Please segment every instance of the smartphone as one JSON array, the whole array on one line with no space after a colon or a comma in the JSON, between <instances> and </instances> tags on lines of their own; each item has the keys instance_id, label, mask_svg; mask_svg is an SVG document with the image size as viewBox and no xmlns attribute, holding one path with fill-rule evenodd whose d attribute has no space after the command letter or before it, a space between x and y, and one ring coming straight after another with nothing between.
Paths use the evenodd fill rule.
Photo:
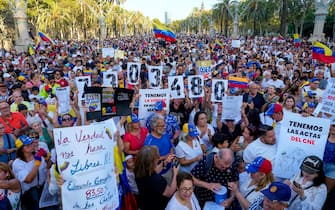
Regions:
<instances>
[{"instance_id":1,"label":"smartphone","mask_svg":"<svg viewBox=\"0 0 335 210\"><path fill-rule=\"evenodd\" d=\"M248 95L248 98L247 103L250 104L252 103L253 99L251 95Z\"/></svg>"},{"instance_id":2,"label":"smartphone","mask_svg":"<svg viewBox=\"0 0 335 210\"><path fill-rule=\"evenodd\" d=\"M176 167L176 169L179 165L180 164L178 160L175 160L173 163L173 167Z\"/></svg>"},{"instance_id":3,"label":"smartphone","mask_svg":"<svg viewBox=\"0 0 335 210\"><path fill-rule=\"evenodd\" d=\"M301 188L301 185L295 181L293 181L294 186L298 188Z\"/></svg>"}]
</instances>

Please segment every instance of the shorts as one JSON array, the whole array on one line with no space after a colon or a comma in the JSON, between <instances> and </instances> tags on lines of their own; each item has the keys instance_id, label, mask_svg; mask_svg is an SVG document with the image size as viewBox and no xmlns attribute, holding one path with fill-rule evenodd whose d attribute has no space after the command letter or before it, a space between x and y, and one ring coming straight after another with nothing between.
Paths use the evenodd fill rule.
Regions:
<instances>
[{"instance_id":1,"label":"shorts","mask_svg":"<svg viewBox=\"0 0 335 210\"><path fill-rule=\"evenodd\" d=\"M324 162L324 167L323 167L325 174L326 177L328 178L335 179L335 164L331 163Z\"/></svg>"}]
</instances>

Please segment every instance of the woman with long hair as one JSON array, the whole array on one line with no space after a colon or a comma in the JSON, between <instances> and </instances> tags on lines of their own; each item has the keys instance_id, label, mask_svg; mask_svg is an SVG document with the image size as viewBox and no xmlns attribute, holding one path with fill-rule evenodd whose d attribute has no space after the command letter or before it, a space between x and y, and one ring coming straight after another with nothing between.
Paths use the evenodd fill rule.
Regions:
<instances>
[{"instance_id":1,"label":"woman with long hair","mask_svg":"<svg viewBox=\"0 0 335 210\"><path fill-rule=\"evenodd\" d=\"M285 182L292 188L292 193L288 208L288 210L297 210L295 209L304 210L321 210L327 196L327 188L325 184L325 176L323 168L323 161L318 157L313 155L305 157L300 167L301 170L291 179Z\"/></svg>"},{"instance_id":2,"label":"woman with long hair","mask_svg":"<svg viewBox=\"0 0 335 210\"><path fill-rule=\"evenodd\" d=\"M266 188L274 181L274 177L272 173L272 165L270 161L262 157L257 157L252 163L247 165L245 169L250 175L245 178L244 180L240 180L239 188L235 183L228 183L229 188L235 195L240 204L243 209L248 209L250 205L262 194L261 191Z\"/></svg>"},{"instance_id":3,"label":"woman with long hair","mask_svg":"<svg viewBox=\"0 0 335 210\"><path fill-rule=\"evenodd\" d=\"M282 106L283 104L283 110L289 112L298 113L299 111L299 110L296 106L296 101L294 97L290 95L288 95L284 100Z\"/></svg>"},{"instance_id":4,"label":"woman with long hair","mask_svg":"<svg viewBox=\"0 0 335 210\"><path fill-rule=\"evenodd\" d=\"M204 153L205 153L212 150L213 146L212 141L212 135L214 135L214 128L208 123L207 122L207 113L203 111L200 111L196 113L194 117L194 124L197 128L199 133L201 147Z\"/></svg>"},{"instance_id":5,"label":"woman with long hair","mask_svg":"<svg viewBox=\"0 0 335 210\"><path fill-rule=\"evenodd\" d=\"M4 197L0 200L0 209L2 210L6 210L19 209L18 207L20 200L20 196L21 186L19 180L15 178L14 174L9 165L5 163L0 163L0 191L4 192L5 193L1 195Z\"/></svg>"},{"instance_id":6,"label":"woman with long hair","mask_svg":"<svg viewBox=\"0 0 335 210\"><path fill-rule=\"evenodd\" d=\"M173 175L172 180L169 186L167 182L159 173L163 168L164 161L159 161L160 158L158 150L156 146L143 146L137 155L137 159L135 165L134 171L135 175L135 180L138 187L139 193L139 205L140 209L145 210L149 210L153 209L157 210L161 210L165 208L168 202L169 198L173 195L176 190L176 178L179 168L180 167L173 167Z\"/></svg>"}]
</instances>

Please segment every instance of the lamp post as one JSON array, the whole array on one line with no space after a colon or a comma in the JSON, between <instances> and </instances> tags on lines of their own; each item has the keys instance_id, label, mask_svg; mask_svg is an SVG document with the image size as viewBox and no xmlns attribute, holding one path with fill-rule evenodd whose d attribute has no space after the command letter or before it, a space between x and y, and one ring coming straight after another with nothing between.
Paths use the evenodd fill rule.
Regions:
<instances>
[{"instance_id":1,"label":"lamp post","mask_svg":"<svg viewBox=\"0 0 335 210\"><path fill-rule=\"evenodd\" d=\"M316 11L315 14L314 28L312 38L311 36L310 41L322 40L325 38L323 33L324 25L326 19L327 13L328 15L328 10L331 0L315 0Z\"/></svg>"}]
</instances>

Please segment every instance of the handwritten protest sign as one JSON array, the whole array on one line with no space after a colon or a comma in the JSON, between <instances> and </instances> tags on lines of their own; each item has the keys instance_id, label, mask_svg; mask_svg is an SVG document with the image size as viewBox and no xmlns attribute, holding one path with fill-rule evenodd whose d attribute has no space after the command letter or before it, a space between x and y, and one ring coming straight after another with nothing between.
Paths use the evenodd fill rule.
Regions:
<instances>
[{"instance_id":1,"label":"handwritten protest sign","mask_svg":"<svg viewBox=\"0 0 335 210\"><path fill-rule=\"evenodd\" d=\"M95 125L74 127L54 129L55 144L57 153L57 161L59 170L65 182L62 186L62 204L64 209L114 209L118 206L119 200L116 178L114 171L114 149L115 141L111 129L105 124L99 125Z\"/></svg>"},{"instance_id":2,"label":"handwritten protest sign","mask_svg":"<svg viewBox=\"0 0 335 210\"><path fill-rule=\"evenodd\" d=\"M241 96L225 96L224 98L223 96L222 104L223 108L222 109L222 120L230 119L234 119L235 121L236 122L240 120L241 118L241 109L243 97Z\"/></svg>"},{"instance_id":3,"label":"handwritten protest sign","mask_svg":"<svg viewBox=\"0 0 335 210\"><path fill-rule=\"evenodd\" d=\"M60 87L56 88L56 94L58 101L58 113L63 114L67 113L69 112L71 108L70 103L70 87L68 86L66 87Z\"/></svg>"},{"instance_id":4,"label":"handwritten protest sign","mask_svg":"<svg viewBox=\"0 0 335 210\"><path fill-rule=\"evenodd\" d=\"M146 117L147 118L150 114L150 113L154 112L155 105L157 101L163 100L166 104L167 108L169 108L169 99L170 94L168 89L158 89L154 91L153 91L149 89L140 89L139 93L141 97L139 99L139 117L141 121L141 123L145 124Z\"/></svg>"},{"instance_id":5,"label":"handwritten protest sign","mask_svg":"<svg viewBox=\"0 0 335 210\"><path fill-rule=\"evenodd\" d=\"M225 95L226 91L228 88L228 81L226 80L214 79L212 80L212 84L211 101L214 102L222 102L223 98Z\"/></svg>"},{"instance_id":6,"label":"handwritten protest sign","mask_svg":"<svg viewBox=\"0 0 335 210\"><path fill-rule=\"evenodd\" d=\"M171 76L169 77L168 78L168 85L170 90L171 98L174 99L185 98L184 87L183 76Z\"/></svg>"},{"instance_id":7,"label":"handwritten protest sign","mask_svg":"<svg viewBox=\"0 0 335 210\"><path fill-rule=\"evenodd\" d=\"M324 92L322 100L322 106L321 111L332 115L335 115L335 78L331 78L328 80L328 84L326 89Z\"/></svg>"},{"instance_id":8,"label":"handwritten protest sign","mask_svg":"<svg viewBox=\"0 0 335 210\"><path fill-rule=\"evenodd\" d=\"M163 72L163 67L161 66L148 66L149 85L150 88L155 89L160 89L161 87L162 78Z\"/></svg>"},{"instance_id":9,"label":"handwritten protest sign","mask_svg":"<svg viewBox=\"0 0 335 210\"><path fill-rule=\"evenodd\" d=\"M330 122L328 119L312 117L302 117L301 115L293 113L285 112L284 118L281 123L280 132L280 138L276 140L278 145L277 154L275 158L274 170L273 171L276 176L283 178L290 178L298 172L299 172L299 168L304 158L309 155L315 155L323 159L324 150L327 141L330 124Z\"/></svg>"}]
</instances>

